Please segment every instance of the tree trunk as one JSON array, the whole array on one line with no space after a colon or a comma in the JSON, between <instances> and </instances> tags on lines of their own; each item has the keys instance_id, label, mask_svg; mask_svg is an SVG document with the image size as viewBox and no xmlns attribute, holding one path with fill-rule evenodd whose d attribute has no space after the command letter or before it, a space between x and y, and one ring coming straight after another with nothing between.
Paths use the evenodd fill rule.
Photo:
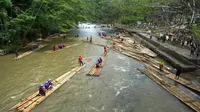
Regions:
<instances>
[{"instance_id":1,"label":"tree trunk","mask_svg":"<svg viewBox=\"0 0 200 112\"><path fill-rule=\"evenodd\" d=\"M192 26L194 22L195 11L194 10L191 18L190 25L191 26Z\"/></svg>"}]
</instances>

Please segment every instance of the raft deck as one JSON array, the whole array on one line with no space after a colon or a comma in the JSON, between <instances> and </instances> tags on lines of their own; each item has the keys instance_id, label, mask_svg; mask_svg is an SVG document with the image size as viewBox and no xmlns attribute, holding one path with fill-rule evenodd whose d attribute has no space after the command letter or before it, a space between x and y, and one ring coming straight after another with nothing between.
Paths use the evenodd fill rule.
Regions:
<instances>
[{"instance_id":1,"label":"raft deck","mask_svg":"<svg viewBox=\"0 0 200 112\"><path fill-rule=\"evenodd\" d=\"M47 45L39 45L39 47L33 51L29 51L25 52L22 54L21 54L17 57L12 58L15 59L13 60L19 59L33 53L34 52L40 49L45 47Z\"/></svg>"},{"instance_id":2,"label":"raft deck","mask_svg":"<svg viewBox=\"0 0 200 112\"><path fill-rule=\"evenodd\" d=\"M161 74L165 75L166 77L171 79L179 83L179 84L183 84L182 85L187 87L198 92L200 92L200 86L198 85L196 85L189 81L184 79L184 78L179 77L179 79L175 79L175 77L176 75L172 73L165 69L162 70L164 71L159 71L159 66L154 64L151 65L155 68L154 69L158 70L156 71L159 72Z\"/></svg>"},{"instance_id":3,"label":"raft deck","mask_svg":"<svg viewBox=\"0 0 200 112\"><path fill-rule=\"evenodd\" d=\"M64 48L68 48L80 45L81 44L83 43L81 42L79 43L78 43L66 46L65 47L61 49L57 48L55 51L51 50L48 50L44 52L46 53L53 53L63 50Z\"/></svg>"},{"instance_id":4,"label":"raft deck","mask_svg":"<svg viewBox=\"0 0 200 112\"><path fill-rule=\"evenodd\" d=\"M83 66L77 67L68 72L54 80L53 82L54 84L53 88L49 90L46 92L46 96L42 96L38 94L40 93L38 91L31 95L27 97L26 97L20 101L20 102L9 109L10 110L11 110L15 109L19 111L28 112L32 110L32 109L38 105L54 92L56 90L60 87L67 81L72 77L79 71L83 68L85 67L85 63Z\"/></svg>"}]
</instances>

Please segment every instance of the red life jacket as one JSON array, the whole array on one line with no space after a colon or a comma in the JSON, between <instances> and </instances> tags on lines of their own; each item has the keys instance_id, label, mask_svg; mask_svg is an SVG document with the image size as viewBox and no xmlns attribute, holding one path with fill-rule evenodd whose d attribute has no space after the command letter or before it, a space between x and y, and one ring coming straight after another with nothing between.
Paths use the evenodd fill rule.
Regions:
<instances>
[{"instance_id":1,"label":"red life jacket","mask_svg":"<svg viewBox=\"0 0 200 112\"><path fill-rule=\"evenodd\" d=\"M80 61L82 61L82 57L81 56L77 59Z\"/></svg>"}]
</instances>

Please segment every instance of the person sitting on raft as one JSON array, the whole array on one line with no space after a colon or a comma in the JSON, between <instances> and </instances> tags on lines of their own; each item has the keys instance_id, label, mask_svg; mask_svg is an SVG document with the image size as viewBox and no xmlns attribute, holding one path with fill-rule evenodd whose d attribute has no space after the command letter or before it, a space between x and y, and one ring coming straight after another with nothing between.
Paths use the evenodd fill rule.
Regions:
<instances>
[{"instance_id":1,"label":"person sitting on raft","mask_svg":"<svg viewBox=\"0 0 200 112\"><path fill-rule=\"evenodd\" d=\"M46 81L44 87L45 85L45 89L48 90L49 89L49 85L48 81Z\"/></svg>"},{"instance_id":2,"label":"person sitting on raft","mask_svg":"<svg viewBox=\"0 0 200 112\"><path fill-rule=\"evenodd\" d=\"M36 45L33 45L32 49L33 51L39 47L39 44L34 44Z\"/></svg>"},{"instance_id":3,"label":"person sitting on raft","mask_svg":"<svg viewBox=\"0 0 200 112\"><path fill-rule=\"evenodd\" d=\"M40 84L39 90L39 94L43 96L47 95L46 94L46 92L43 86L43 84Z\"/></svg>"},{"instance_id":4,"label":"person sitting on raft","mask_svg":"<svg viewBox=\"0 0 200 112\"><path fill-rule=\"evenodd\" d=\"M62 49L62 47L60 43L58 46L59 49Z\"/></svg>"},{"instance_id":5,"label":"person sitting on raft","mask_svg":"<svg viewBox=\"0 0 200 112\"><path fill-rule=\"evenodd\" d=\"M52 84L51 79L49 79L49 80L45 82L45 89L48 90L53 88L53 82Z\"/></svg>"},{"instance_id":6,"label":"person sitting on raft","mask_svg":"<svg viewBox=\"0 0 200 112\"><path fill-rule=\"evenodd\" d=\"M59 48L61 49L65 47L65 45L63 44L59 44L58 47Z\"/></svg>"},{"instance_id":7,"label":"person sitting on raft","mask_svg":"<svg viewBox=\"0 0 200 112\"><path fill-rule=\"evenodd\" d=\"M62 48L66 47L64 46L66 45L62 44Z\"/></svg>"},{"instance_id":8,"label":"person sitting on raft","mask_svg":"<svg viewBox=\"0 0 200 112\"><path fill-rule=\"evenodd\" d=\"M97 68L101 67L102 59L100 56L97 61L96 68Z\"/></svg>"},{"instance_id":9,"label":"person sitting on raft","mask_svg":"<svg viewBox=\"0 0 200 112\"><path fill-rule=\"evenodd\" d=\"M53 84L50 78L48 81L49 90L50 89L54 88L53 87Z\"/></svg>"}]
</instances>

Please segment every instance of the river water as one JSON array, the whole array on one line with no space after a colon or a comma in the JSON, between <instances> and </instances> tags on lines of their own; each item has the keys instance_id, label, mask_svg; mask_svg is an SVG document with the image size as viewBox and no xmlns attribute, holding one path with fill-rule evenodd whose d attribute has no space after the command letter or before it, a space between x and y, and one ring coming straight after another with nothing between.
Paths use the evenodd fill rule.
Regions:
<instances>
[{"instance_id":1,"label":"river water","mask_svg":"<svg viewBox=\"0 0 200 112\"><path fill-rule=\"evenodd\" d=\"M192 112L192 110L177 99L150 79L136 70L136 68L143 68L142 64L130 58L115 52L111 50L109 51L107 61L101 73L100 77L90 77L85 75L91 68L98 57L104 52L102 47L84 43L78 46L66 49L52 54L44 53L44 51L51 49L52 43L65 43L69 45L79 42L82 39L86 39L86 36L92 36L94 40L104 44L106 43L106 41L98 37L98 32L103 31L110 33L115 32L111 29L93 28L93 25L84 24L80 26L80 29L71 30L71 34L76 35L78 33L79 37L72 37L54 39L53 42L49 42L49 46L46 47L18 60L12 60L14 54L5 55L0 57L0 108L0 112L5 112L10 107L17 103L25 96L37 91L39 84L44 82L48 79L55 79L78 65L77 59L80 54L87 59L92 59L92 61L88 63L86 67L75 75L70 81L66 83L32 111L35 112ZM91 28L81 28L84 26L88 26Z\"/></svg>"}]
</instances>

